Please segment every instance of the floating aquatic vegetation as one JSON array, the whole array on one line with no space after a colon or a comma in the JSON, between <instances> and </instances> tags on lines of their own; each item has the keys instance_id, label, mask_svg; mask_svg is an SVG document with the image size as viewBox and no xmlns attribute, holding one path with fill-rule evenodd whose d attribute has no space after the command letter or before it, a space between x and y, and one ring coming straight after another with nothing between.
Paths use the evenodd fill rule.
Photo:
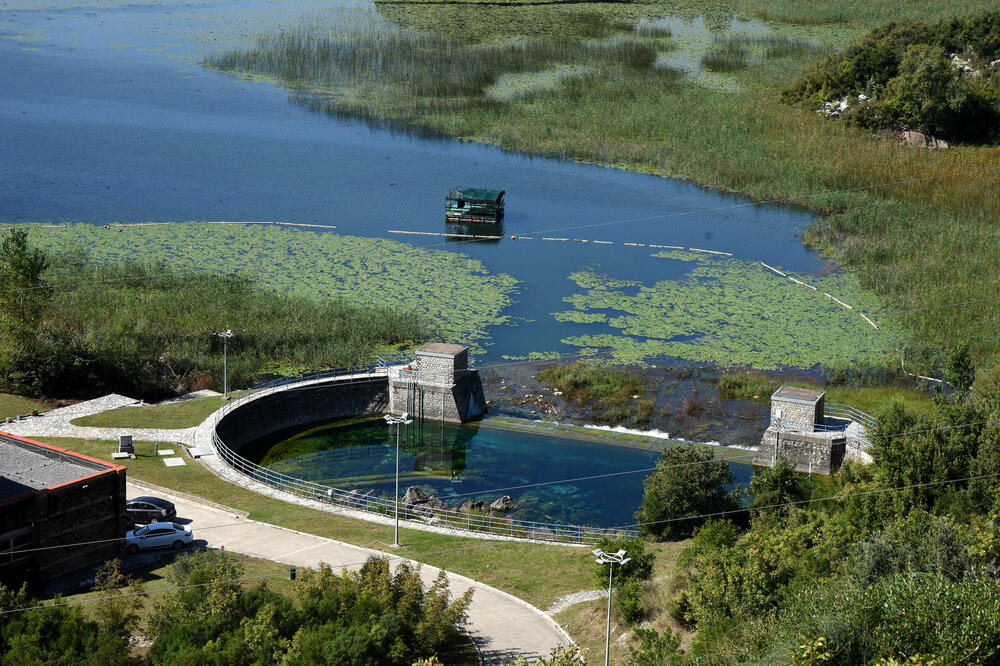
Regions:
<instances>
[{"instance_id":1,"label":"floating aquatic vegetation","mask_svg":"<svg viewBox=\"0 0 1000 666\"><path fill-rule=\"evenodd\" d=\"M819 288L817 292L764 270L758 263L691 255L696 263L683 279L662 281L629 294L621 288L632 283L604 276L592 271L581 271L569 275L584 291L563 299L576 309L553 314L560 321L579 315L597 314L593 322L608 322L594 333L564 338L564 344L613 349L616 360L626 363L639 363L663 354L692 360L745 365L761 368L784 366L810 367L820 363L874 360L892 349L898 333L884 322L878 331L860 317L858 312L875 304L870 295L860 289L855 278L839 273L821 277L797 276ZM822 293L827 292L854 306L855 310L847 310ZM653 254L676 259L675 253ZM620 333L607 332L606 326L618 329Z\"/></svg>"},{"instance_id":2,"label":"floating aquatic vegetation","mask_svg":"<svg viewBox=\"0 0 1000 666\"><path fill-rule=\"evenodd\" d=\"M425 315L443 339L470 344L476 352L487 342L486 327L509 322L502 313L516 289L517 280L506 274L490 274L479 261L450 251L421 249L392 240L347 236L272 226L235 226L191 222L152 226L103 228L95 225L77 224L56 228L29 225L32 242L45 249L67 253L83 251L99 262L114 262L129 259L162 260L178 270L210 271L247 276L275 290L297 293L317 299L340 298L353 303L396 306Z\"/></svg>"}]
</instances>

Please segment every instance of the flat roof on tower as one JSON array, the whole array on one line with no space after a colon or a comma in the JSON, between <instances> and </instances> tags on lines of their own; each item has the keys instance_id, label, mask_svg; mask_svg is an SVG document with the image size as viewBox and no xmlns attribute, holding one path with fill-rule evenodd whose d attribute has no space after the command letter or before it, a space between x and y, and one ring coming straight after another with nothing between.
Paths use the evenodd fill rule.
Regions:
<instances>
[{"instance_id":1,"label":"flat roof on tower","mask_svg":"<svg viewBox=\"0 0 1000 666\"><path fill-rule=\"evenodd\" d=\"M773 400L778 400L811 404L815 404L825 395L825 391L823 391L786 386L782 386L771 396Z\"/></svg>"},{"instance_id":2,"label":"flat roof on tower","mask_svg":"<svg viewBox=\"0 0 1000 666\"><path fill-rule=\"evenodd\" d=\"M464 351L468 350L468 346L446 343L432 342L424 345L416 351L419 353L432 354L457 355Z\"/></svg>"},{"instance_id":3,"label":"flat roof on tower","mask_svg":"<svg viewBox=\"0 0 1000 666\"><path fill-rule=\"evenodd\" d=\"M31 491L48 489L111 470L125 468L67 450L0 432L0 501Z\"/></svg>"}]
</instances>

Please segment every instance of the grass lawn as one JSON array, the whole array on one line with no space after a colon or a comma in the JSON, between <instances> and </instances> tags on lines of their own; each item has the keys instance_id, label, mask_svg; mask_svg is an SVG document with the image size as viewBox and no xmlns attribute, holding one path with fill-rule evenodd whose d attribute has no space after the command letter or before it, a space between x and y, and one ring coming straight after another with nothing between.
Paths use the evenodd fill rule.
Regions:
<instances>
[{"instance_id":1,"label":"grass lawn","mask_svg":"<svg viewBox=\"0 0 1000 666\"><path fill-rule=\"evenodd\" d=\"M0 393L0 418L14 417L23 414L29 414L32 410L43 411L50 409L45 404L15 395L4 393Z\"/></svg>"},{"instance_id":2,"label":"grass lawn","mask_svg":"<svg viewBox=\"0 0 1000 666\"><path fill-rule=\"evenodd\" d=\"M653 572L643 598L643 607L646 613L642 626L662 632L667 628L677 633L680 627L668 616L667 608L669 584L679 556L688 541L652 544L647 547L657 554ZM555 616L556 621L566 629L581 648L589 663L600 664L604 658L607 614L607 599L600 599L571 606ZM631 631L618 619L616 609L612 617L610 663L625 666L629 661L630 647L633 642ZM691 637L681 630L682 642ZM596 580L591 579L591 589L596 588Z\"/></svg>"},{"instance_id":3,"label":"grass lawn","mask_svg":"<svg viewBox=\"0 0 1000 666\"><path fill-rule=\"evenodd\" d=\"M205 419L224 404L222 397L206 397L193 399L161 405L138 407L124 407L75 419L70 422L76 426L179 429L200 425Z\"/></svg>"},{"instance_id":4,"label":"grass lawn","mask_svg":"<svg viewBox=\"0 0 1000 666\"><path fill-rule=\"evenodd\" d=\"M544 609L560 596L593 587L592 556L589 549L562 546L490 541L403 529L400 538L403 545L398 554L458 573L499 588ZM218 478L202 465L191 462L183 467L167 468L160 457L153 455L153 443L135 442L137 459L125 461L114 461L127 465L129 477L199 496L249 513L252 519L375 549L385 549L393 540L393 526L366 522L326 512L314 512L304 507L267 497L241 488ZM42 441L108 461L117 446L117 442L45 437Z\"/></svg>"}]
</instances>

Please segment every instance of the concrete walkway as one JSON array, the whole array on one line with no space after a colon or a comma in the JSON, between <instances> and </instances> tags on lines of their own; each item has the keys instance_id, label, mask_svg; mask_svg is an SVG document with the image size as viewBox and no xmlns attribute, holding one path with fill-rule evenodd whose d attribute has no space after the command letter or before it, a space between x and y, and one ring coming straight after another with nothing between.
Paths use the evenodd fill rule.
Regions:
<instances>
[{"instance_id":1,"label":"concrete walkway","mask_svg":"<svg viewBox=\"0 0 1000 666\"><path fill-rule=\"evenodd\" d=\"M145 406L140 401L116 394L110 394L103 397L52 410L11 423L0 423L0 430L16 435L27 437L69 437L73 438L117 440L120 435L131 435L135 441L150 441L174 443L189 446L193 443L197 427L182 429L151 429L108 427L88 427L72 425L71 420L119 408Z\"/></svg>"},{"instance_id":2,"label":"concrete walkway","mask_svg":"<svg viewBox=\"0 0 1000 666\"><path fill-rule=\"evenodd\" d=\"M336 570L357 569L370 555L395 556L386 553L237 517L220 509L166 494L167 498L175 503L180 520L190 520L196 541L204 541L209 546L299 567L315 567L326 562ZM489 586L450 572L448 577L453 598L457 598L471 587L474 591L468 614L467 628L486 665L501 665L519 656L534 658L547 655L555 647L572 643L567 634L548 616L522 600ZM440 571L434 567L420 564L423 582L429 586ZM128 497L148 494L148 490L128 483ZM407 559L413 567L419 564Z\"/></svg>"}]
</instances>

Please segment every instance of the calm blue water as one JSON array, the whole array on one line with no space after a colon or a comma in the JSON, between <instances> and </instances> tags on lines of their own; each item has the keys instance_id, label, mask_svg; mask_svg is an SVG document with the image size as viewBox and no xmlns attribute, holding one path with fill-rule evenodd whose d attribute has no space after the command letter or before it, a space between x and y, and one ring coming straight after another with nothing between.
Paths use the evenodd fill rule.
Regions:
<instances>
[{"instance_id":1,"label":"calm blue water","mask_svg":"<svg viewBox=\"0 0 1000 666\"><path fill-rule=\"evenodd\" d=\"M197 63L203 55L246 43L256 32L293 24L316 11L317 3L277 2L210 2L77 8L68 0L62 9L11 10L16 1L0 6L0 105L0 222L89 222L169 220L266 220L337 225L337 233L396 238L417 245L442 245L481 259L489 270L509 273L523 282L516 301L506 312L517 324L494 332L490 357L541 350L577 351L558 341L570 335L599 332L594 326L555 322L549 313L567 308L561 299L577 290L566 276L581 267L648 283L679 276L689 267L649 256L650 252L620 246L627 241L692 246L736 252L741 258L779 264L793 271L815 271L821 263L796 236L812 218L788 207L747 205L744 199L673 180L550 159L533 158L478 144L422 139L308 111L277 88L206 71ZM389 228L443 232L443 196L456 184L496 187L508 190L505 235L552 235L616 241L616 246L519 242L443 244L441 240L388 235ZM668 216L616 225L606 222L663 215Z\"/></svg>"},{"instance_id":2,"label":"calm blue water","mask_svg":"<svg viewBox=\"0 0 1000 666\"><path fill-rule=\"evenodd\" d=\"M642 501L642 482L661 456L658 451L514 431L475 424L458 426L427 422L422 431L415 425L404 427L401 437L400 470L400 491L415 485L457 507L466 498L491 501L508 494L523 506L511 515L526 520L611 527L633 523L633 514ZM381 420L339 427L335 423L308 426L297 431L277 433L243 447L240 453L276 471L340 488L370 490L381 496L392 497L394 489L395 457L395 434ZM730 462L737 485L747 485L753 472L750 465ZM548 482L635 470L632 474L557 483Z\"/></svg>"}]
</instances>

